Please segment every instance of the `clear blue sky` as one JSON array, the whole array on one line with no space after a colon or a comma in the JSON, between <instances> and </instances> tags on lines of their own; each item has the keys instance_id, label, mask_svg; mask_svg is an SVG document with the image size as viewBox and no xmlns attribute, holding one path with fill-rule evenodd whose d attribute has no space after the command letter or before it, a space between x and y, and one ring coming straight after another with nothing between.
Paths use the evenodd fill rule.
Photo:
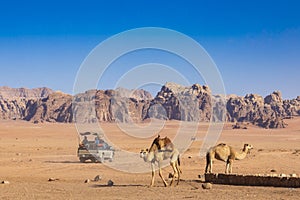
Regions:
<instances>
[{"instance_id":1,"label":"clear blue sky","mask_svg":"<svg viewBox=\"0 0 300 200\"><path fill-rule=\"evenodd\" d=\"M68 93L72 92L73 85L76 74L83 60L96 45L110 36L129 29L149 26L170 28L188 35L200 43L212 57L219 69L224 81L227 93L234 93L242 96L248 93L257 93L264 96L275 90L281 90L285 98L294 98L300 94L299 84L300 70L300 1L223 1L175 1L152 0L122 1L13 1L0 2L0 86L25 87L31 88L45 86Z\"/></svg>"}]
</instances>

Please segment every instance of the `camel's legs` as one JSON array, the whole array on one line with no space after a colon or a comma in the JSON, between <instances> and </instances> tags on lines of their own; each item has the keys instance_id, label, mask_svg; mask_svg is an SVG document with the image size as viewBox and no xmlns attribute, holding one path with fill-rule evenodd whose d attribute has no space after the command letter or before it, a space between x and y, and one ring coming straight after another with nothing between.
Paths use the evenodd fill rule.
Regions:
<instances>
[{"instance_id":1,"label":"camel's legs","mask_svg":"<svg viewBox=\"0 0 300 200\"><path fill-rule=\"evenodd\" d=\"M233 161L234 160L230 159L229 164L229 173L232 173L232 167Z\"/></svg>"},{"instance_id":2,"label":"camel's legs","mask_svg":"<svg viewBox=\"0 0 300 200\"><path fill-rule=\"evenodd\" d=\"M233 160L232 159L228 159L226 163L226 168L225 173L227 174L232 172L232 166Z\"/></svg>"},{"instance_id":3,"label":"camel's legs","mask_svg":"<svg viewBox=\"0 0 300 200\"><path fill-rule=\"evenodd\" d=\"M154 184L155 173L155 169L154 162L151 162L152 175L152 179L150 185L151 188Z\"/></svg>"},{"instance_id":4,"label":"camel's legs","mask_svg":"<svg viewBox=\"0 0 300 200\"><path fill-rule=\"evenodd\" d=\"M177 177L177 186L179 184L180 178L180 173L182 173L180 167L178 163L178 161L174 164L176 164L175 167L176 167L178 176Z\"/></svg>"},{"instance_id":5,"label":"camel's legs","mask_svg":"<svg viewBox=\"0 0 300 200\"><path fill-rule=\"evenodd\" d=\"M170 165L172 166L173 172L173 177L172 177L170 185L172 185L175 177L177 176L177 179L179 177L179 173L177 169L176 162L171 162ZM178 181L179 183L179 180Z\"/></svg>"},{"instance_id":6,"label":"camel's legs","mask_svg":"<svg viewBox=\"0 0 300 200\"><path fill-rule=\"evenodd\" d=\"M160 164L160 162L158 162L159 171L159 175L161 178L166 188L168 185L164 178L163 179L162 170Z\"/></svg>"},{"instance_id":7,"label":"camel's legs","mask_svg":"<svg viewBox=\"0 0 300 200\"><path fill-rule=\"evenodd\" d=\"M208 161L207 162L205 173L212 173L213 160L211 159Z\"/></svg>"},{"instance_id":8,"label":"camel's legs","mask_svg":"<svg viewBox=\"0 0 300 200\"><path fill-rule=\"evenodd\" d=\"M182 172L178 163L178 161L176 164L178 172L178 173L182 173Z\"/></svg>"}]
</instances>

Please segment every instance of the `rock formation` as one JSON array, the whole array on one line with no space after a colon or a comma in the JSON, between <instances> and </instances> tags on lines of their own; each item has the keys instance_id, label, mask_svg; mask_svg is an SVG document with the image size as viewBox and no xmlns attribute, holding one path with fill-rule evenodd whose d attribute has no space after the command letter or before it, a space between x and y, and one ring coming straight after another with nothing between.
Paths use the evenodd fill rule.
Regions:
<instances>
[{"instance_id":1,"label":"rock formation","mask_svg":"<svg viewBox=\"0 0 300 200\"><path fill-rule=\"evenodd\" d=\"M50 94L54 92L54 91L50 89L45 87L39 88L30 89L24 88L11 88L6 86L2 86L1 88L0 86L0 97L1 97L5 99L13 99L24 98L31 99L44 98L48 96Z\"/></svg>"},{"instance_id":2,"label":"rock formation","mask_svg":"<svg viewBox=\"0 0 300 200\"><path fill-rule=\"evenodd\" d=\"M295 100L292 100L293 104L291 106L289 101L283 101L280 92L276 91L269 95L264 98L261 96L254 94L249 94L244 97L230 97L227 102L227 120L234 122L250 122L256 125L266 128L284 128L287 124L282 120L287 117L291 117L293 114L297 114L299 110L299 101Z\"/></svg>"},{"instance_id":3,"label":"rock formation","mask_svg":"<svg viewBox=\"0 0 300 200\"><path fill-rule=\"evenodd\" d=\"M212 100L211 92L207 86L202 86L198 84L195 84L190 87L186 87L173 83L166 83L161 89L161 90L151 102L149 112L147 117L152 117L164 119L171 119L187 121L209 121L211 117Z\"/></svg>"},{"instance_id":4,"label":"rock formation","mask_svg":"<svg viewBox=\"0 0 300 200\"><path fill-rule=\"evenodd\" d=\"M221 95L212 95L209 87L196 84L188 87L179 85L174 83L166 83L157 94L154 98L147 91L141 90L128 90L123 88L119 88L115 90L90 90L73 96L59 92L55 92L47 88L28 89L22 88L18 89L14 89L6 87L0 87L0 119L18 119L36 122L62 122L66 123L73 122L137 122L142 121L148 118L154 118L170 120L197 121L221 121L226 115L226 120L232 122L242 122L251 123L266 128L282 128L286 126L284 119L300 115L300 96L291 100L283 100L280 92L276 91L264 98L256 94L248 94L244 97L233 95L227 96L225 101Z\"/></svg>"},{"instance_id":5,"label":"rock formation","mask_svg":"<svg viewBox=\"0 0 300 200\"><path fill-rule=\"evenodd\" d=\"M4 86L5 87L0 87L0 119L24 119L26 115L27 117L28 111L28 110L32 104L40 99L48 97L48 96L54 92L54 91L48 88L37 88L33 89L21 88L11 88Z\"/></svg>"}]
</instances>

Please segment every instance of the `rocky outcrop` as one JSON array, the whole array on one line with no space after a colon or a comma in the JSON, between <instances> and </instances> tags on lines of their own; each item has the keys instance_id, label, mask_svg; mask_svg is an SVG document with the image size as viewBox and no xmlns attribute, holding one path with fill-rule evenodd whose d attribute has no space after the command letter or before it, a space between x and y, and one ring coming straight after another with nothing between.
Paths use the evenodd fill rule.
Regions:
<instances>
[{"instance_id":1,"label":"rocky outcrop","mask_svg":"<svg viewBox=\"0 0 300 200\"><path fill-rule=\"evenodd\" d=\"M0 87L0 119L24 119L28 114L28 110L33 103L36 102L41 99L47 97L54 92L54 91L48 88L37 88L33 89L21 88L11 88L4 86L5 87Z\"/></svg>"},{"instance_id":2,"label":"rocky outcrop","mask_svg":"<svg viewBox=\"0 0 300 200\"><path fill-rule=\"evenodd\" d=\"M4 120L13 119L22 119L25 115L25 111L27 107L28 101L29 100L23 99L16 99L12 100L0 98L0 119L6 119Z\"/></svg>"},{"instance_id":3,"label":"rocky outcrop","mask_svg":"<svg viewBox=\"0 0 300 200\"><path fill-rule=\"evenodd\" d=\"M99 122L137 122L142 121L148 118L154 118L170 120L197 121L221 121L226 116L226 121L251 123L255 125L267 128L284 128L287 124L282 120L300 115L300 96L291 100L283 100L280 92L276 91L264 98L262 96L254 94L248 94L244 97L233 95L227 96L226 100L220 95L212 95L209 87L196 84L187 87L172 83L166 83L152 100L151 94L143 90L129 90L121 88L114 90L90 90L80 94L73 96L59 92L53 92L52 90L44 88L34 89L30 91L27 89L10 89L6 87L2 87L0 99L0 119L20 119L35 122L61 122L65 123L72 122L86 123Z\"/></svg>"},{"instance_id":4,"label":"rocky outcrop","mask_svg":"<svg viewBox=\"0 0 300 200\"><path fill-rule=\"evenodd\" d=\"M134 92L125 89L119 90L91 90L81 94L75 95L73 104L75 120L77 122L85 123L88 122L98 122L96 121L105 122L134 122L142 121L146 117L149 106L151 94L143 90L134 91Z\"/></svg>"},{"instance_id":5,"label":"rocky outcrop","mask_svg":"<svg viewBox=\"0 0 300 200\"><path fill-rule=\"evenodd\" d=\"M54 92L54 91L50 89L45 87L39 88L30 89L24 88L11 88L6 86L2 86L1 88L0 86L0 97L3 99L17 99L22 98L31 99L44 98L48 96L50 96L48 95Z\"/></svg>"},{"instance_id":6,"label":"rocky outcrop","mask_svg":"<svg viewBox=\"0 0 300 200\"><path fill-rule=\"evenodd\" d=\"M280 92L276 91L269 95L264 98L262 96L253 94L249 94L244 97L230 97L227 102L227 117L228 121L236 122L250 122L256 125L266 128L284 128L287 124L283 120L287 115L284 107L282 98Z\"/></svg>"},{"instance_id":7,"label":"rocky outcrop","mask_svg":"<svg viewBox=\"0 0 300 200\"><path fill-rule=\"evenodd\" d=\"M48 97L34 101L35 100L29 100L25 111L25 115L23 119L34 122L34 123L43 122L72 122L73 120L72 107L72 96L70 95L59 92L57 92L49 95Z\"/></svg>"},{"instance_id":8,"label":"rocky outcrop","mask_svg":"<svg viewBox=\"0 0 300 200\"><path fill-rule=\"evenodd\" d=\"M158 92L157 96L151 101L149 111L147 117L151 117L163 119L171 119L187 121L209 121L211 117L212 102L212 98L210 89L206 86L202 86L198 84L195 84L190 87L186 87L173 83L168 83L162 87L160 92Z\"/></svg>"},{"instance_id":9,"label":"rocky outcrop","mask_svg":"<svg viewBox=\"0 0 300 200\"><path fill-rule=\"evenodd\" d=\"M300 115L300 97L299 95L296 99L288 100L284 100L283 103L283 108L286 114L286 118L291 118L289 117Z\"/></svg>"}]
</instances>

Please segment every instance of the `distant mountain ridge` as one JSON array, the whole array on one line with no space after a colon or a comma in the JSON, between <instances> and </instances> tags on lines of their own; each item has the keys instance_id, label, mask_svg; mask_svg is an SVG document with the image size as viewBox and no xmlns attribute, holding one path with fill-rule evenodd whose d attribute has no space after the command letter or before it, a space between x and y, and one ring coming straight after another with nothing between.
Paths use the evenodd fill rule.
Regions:
<instances>
[{"instance_id":1,"label":"distant mountain ridge","mask_svg":"<svg viewBox=\"0 0 300 200\"><path fill-rule=\"evenodd\" d=\"M248 122L261 127L268 128L283 128L287 125L284 119L300 115L300 96L291 100L283 100L280 92L276 91L264 98L256 94L248 94L244 97L233 95L227 96L223 102L220 96L212 95L208 86L202 86L198 84L194 84L191 86L182 86L175 83L166 83L157 94L154 98L146 90L128 90L123 88L119 88L115 90L90 90L73 96L60 92L56 92L48 88L27 89L23 88L16 89L7 87L0 87L0 119L17 119L30 121L35 123L42 122L58 122L62 123L83 122L139 122L149 118L156 118L169 120L196 121L220 121L224 116L227 121L234 122Z\"/></svg>"},{"instance_id":2,"label":"distant mountain ridge","mask_svg":"<svg viewBox=\"0 0 300 200\"><path fill-rule=\"evenodd\" d=\"M53 90L45 87L31 89L25 88L12 88L5 86L1 86L0 89L0 97L6 99L26 98L44 98L55 92Z\"/></svg>"}]
</instances>

